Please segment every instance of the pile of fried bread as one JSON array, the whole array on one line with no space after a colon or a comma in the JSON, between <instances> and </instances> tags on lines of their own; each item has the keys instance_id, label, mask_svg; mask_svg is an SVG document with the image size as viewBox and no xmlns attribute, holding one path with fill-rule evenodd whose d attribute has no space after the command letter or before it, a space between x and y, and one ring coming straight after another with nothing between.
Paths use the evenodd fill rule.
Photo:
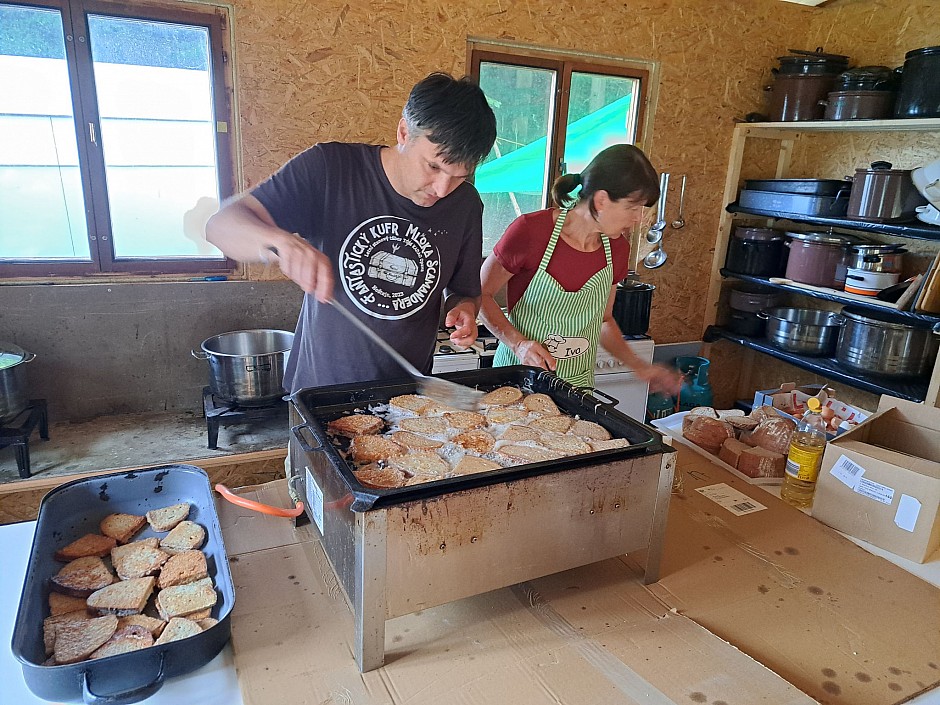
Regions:
<instances>
[{"instance_id":1,"label":"pile of fried bread","mask_svg":"<svg viewBox=\"0 0 940 705\"><path fill-rule=\"evenodd\" d=\"M218 621L209 615L218 598L202 548L206 538L205 528L187 518L191 509L187 502L148 511L145 516L121 513L107 515L99 523L100 534L88 533L55 551L55 559L66 564L51 578L48 602L50 616L43 621L43 637L47 659L43 665L62 665L124 653L189 637L214 626ZM166 535L132 540L147 524L156 533Z\"/></svg>"},{"instance_id":2,"label":"pile of fried bread","mask_svg":"<svg viewBox=\"0 0 940 705\"><path fill-rule=\"evenodd\" d=\"M793 421L782 416L771 405L754 408L747 416L743 410L717 410L711 407L695 407L683 418L682 436L696 445L717 456L743 474L753 478L782 478L785 472L786 462L792 435L796 425Z\"/></svg>"},{"instance_id":3,"label":"pile of fried bread","mask_svg":"<svg viewBox=\"0 0 940 705\"><path fill-rule=\"evenodd\" d=\"M411 394L390 398L386 409L358 410L328 423L327 432L334 436L350 439L345 455L355 465L354 473L361 484L376 488L396 488L519 465L552 460L568 456L626 447L630 442L621 438L612 438L608 430L596 423L576 418L562 412L549 395L538 393L528 393L514 386L504 386L484 394L478 412L463 411L443 405L426 396Z\"/></svg>"}]
</instances>

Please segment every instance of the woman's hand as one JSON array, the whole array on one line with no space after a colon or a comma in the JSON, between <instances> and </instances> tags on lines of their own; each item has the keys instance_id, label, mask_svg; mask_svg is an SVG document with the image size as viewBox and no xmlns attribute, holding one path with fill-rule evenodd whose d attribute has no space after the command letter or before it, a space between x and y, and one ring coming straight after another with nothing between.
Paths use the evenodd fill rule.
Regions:
<instances>
[{"instance_id":1,"label":"woman's hand","mask_svg":"<svg viewBox=\"0 0 940 705\"><path fill-rule=\"evenodd\" d=\"M644 367L636 369L635 372L640 379L648 382L651 392L660 392L669 394L673 396L678 395L684 378L682 374L676 370L660 365L648 365Z\"/></svg>"},{"instance_id":2,"label":"woman's hand","mask_svg":"<svg viewBox=\"0 0 940 705\"><path fill-rule=\"evenodd\" d=\"M512 351L519 360L521 364L532 366L552 371L556 370L556 360L543 345L533 340L524 340L512 346Z\"/></svg>"}]
</instances>

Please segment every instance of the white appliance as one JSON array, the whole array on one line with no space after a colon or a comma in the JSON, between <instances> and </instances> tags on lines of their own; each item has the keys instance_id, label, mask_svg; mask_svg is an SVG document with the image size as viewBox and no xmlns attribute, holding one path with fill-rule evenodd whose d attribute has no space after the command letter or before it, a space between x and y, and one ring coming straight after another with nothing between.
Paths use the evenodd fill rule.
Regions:
<instances>
[{"instance_id":1,"label":"white appliance","mask_svg":"<svg viewBox=\"0 0 940 705\"><path fill-rule=\"evenodd\" d=\"M615 408L626 415L645 424L648 393L648 383L638 378L634 372L605 349L599 345L595 367L595 389L619 401ZM655 344L653 340L647 337L638 337L625 340L633 352L642 360L648 363L652 363Z\"/></svg>"},{"instance_id":2,"label":"white appliance","mask_svg":"<svg viewBox=\"0 0 940 705\"><path fill-rule=\"evenodd\" d=\"M480 357L475 347L461 348L453 345L449 339L450 331L440 330L437 335L436 349L432 359L432 374L465 370L479 369L480 365Z\"/></svg>"}]
</instances>

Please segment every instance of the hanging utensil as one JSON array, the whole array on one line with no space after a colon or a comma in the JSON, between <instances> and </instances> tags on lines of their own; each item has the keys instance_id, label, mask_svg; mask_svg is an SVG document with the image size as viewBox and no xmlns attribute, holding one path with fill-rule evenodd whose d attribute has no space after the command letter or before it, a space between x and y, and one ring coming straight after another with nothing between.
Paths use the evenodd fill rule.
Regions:
<instances>
[{"instance_id":1,"label":"hanging utensil","mask_svg":"<svg viewBox=\"0 0 940 705\"><path fill-rule=\"evenodd\" d=\"M680 198L677 217L671 224L672 228L676 229L680 229L685 226L685 221L683 215L684 202L686 186L686 175L683 175L682 178L680 190Z\"/></svg>"},{"instance_id":2,"label":"hanging utensil","mask_svg":"<svg viewBox=\"0 0 940 705\"><path fill-rule=\"evenodd\" d=\"M663 172L660 177L660 196L657 211L657 220L650 228L646 235L647 242L654 244L659 242L662 238L664 229L666 228L667 223L665 219L666 199L670 175L669 173Z\"/></svg>"},{"instance_id":3,"label":"hanging utensil","mask_svg":"<svg viewBox=\"0 0 940 705\"><path fill-rule=\"evenodd\" d=\"M653 269L657 268L665 264L667 257L667 253L662 248L660 241L654 249L644 257L643 264L646 268Z\"/></svg>"}]
</instances>

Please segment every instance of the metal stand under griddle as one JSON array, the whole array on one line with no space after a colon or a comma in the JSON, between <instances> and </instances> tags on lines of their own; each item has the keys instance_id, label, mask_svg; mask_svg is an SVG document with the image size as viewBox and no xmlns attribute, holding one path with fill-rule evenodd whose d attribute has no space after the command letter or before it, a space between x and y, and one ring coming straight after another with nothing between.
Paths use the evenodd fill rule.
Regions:
<instances>
[{"instance_id":1,"label":"metal stand under griddle","mask_svg":"<svg viewBox=\"0 0 940 705\"><path fill-rule=\"evenodd\" d=\"M27 406L13 421L22 420L18 426L0 428L0 448L13 445L20 478L29 478L31 474L29 447L29 439L34 429L38 425L41 440L49 440L47 404L46 399L35 399L29 401Z\"/></svg>"},{"instance_id":2,"label":"metal stand under griddle","mask_svg":"<svg viewBox=\"0 0 940 705\"><path fill-rule=\"evenodd\" d=\"M299 424L304 422L291 406L291 425L295 427L289 446L292 483L300 490L308 513L319 530L324 548L355 616L354 652L360 672L370 671L384 665L386 620L466 597L637 551L645 553L644 583L658 581L670 494L675 470L675 452L652 453L499 483L362 511L351 511L349 490L322 452L307 452Z\"/></svg>"},{"instance_id":3,"label":"metal stand under griddle","mask_svg":"<svg viewBox=\"0 0 940 705\"><path fill-rule=\"evenodd\" d=\"M208 434L208 449L217 449L218 434L220 426L227 427L231 425L282 417L287 420L287 402L282 399L277 400L271 404L255 407L243 406L233 402L220 399L213 395L209 386L205 386L203 390L203 402Z\"/></svg>"}]
</instances>

